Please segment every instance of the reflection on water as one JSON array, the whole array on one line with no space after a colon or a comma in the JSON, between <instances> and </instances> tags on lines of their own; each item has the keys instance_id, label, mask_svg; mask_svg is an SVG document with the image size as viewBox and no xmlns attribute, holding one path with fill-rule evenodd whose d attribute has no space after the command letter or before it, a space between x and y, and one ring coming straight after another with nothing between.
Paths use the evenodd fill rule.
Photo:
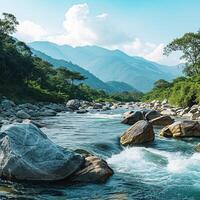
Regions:
<instances>
[{"instance_id":1,"label":"reflection on water","mask_svg":"<svg viewBox=\"0 0 200 200\"><path fill-rule=\"evenodd\" d=\"M62 113L55 117L46 118L42 121L48 125L43 130L52 140L58 144L71 149L79 149L81 148L96 154L107 160L107 161L114 170L115 173L106 184L94 185L96 184L67 186L59 185L38 185L23 183L15 183L1 180L0 185L0 199L24 199L59 200L74 199L72 200L89 199L102 200L106 199L113 200L142 199L152 200L177 199L199 199L200 195L200 154L194 152L194 146L198 143L197 139L189 139L179 140L162 138L156 135L156 139L153 144L143 147L122 148L119 144L119 137L128 126L120 123L122 110L116 110L114 111L108 111L101 113L73 114L75 113ZM154 130L158 133L158 128Z\"/></svg>"}]
</instances>

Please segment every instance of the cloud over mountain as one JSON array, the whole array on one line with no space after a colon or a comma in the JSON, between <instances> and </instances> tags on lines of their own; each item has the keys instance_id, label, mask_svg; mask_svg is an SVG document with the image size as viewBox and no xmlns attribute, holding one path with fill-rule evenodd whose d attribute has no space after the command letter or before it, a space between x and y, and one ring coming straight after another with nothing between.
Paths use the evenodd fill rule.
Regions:
<instances>
[{"instance_id":1,"label":"cloud over mountain","mask_svg":"<svg viewBox=\"0 0 200 200\"><path fill-rule=\"evenodd\" d=\"M30 42L30 41L45 40L59 44L66 44L70 45L74 47L79 46L92 45L96 45L104 47L111 49L119 49L125 52L130 55L141 56L152 61L162 62L169 64L171 58L166 60L163 55L164 44L162 43L154 44L156 43L148 42L144 41L138 37L134 37L133 33L128 33L128 30L123 30L119 28L117 24L112 24L109 18L109 13L99 13L95 15L91 15L90 9L87 3L82 4L76 4L72 6L66 11L64 21L62 22L64 30L61 34L52 35L51 33L40 25L34 22L27 20L21 22L18 28L18 32L17 36L21 39ZM173 63L175 59L172 57Z\"/></svg>"}]
</instances>

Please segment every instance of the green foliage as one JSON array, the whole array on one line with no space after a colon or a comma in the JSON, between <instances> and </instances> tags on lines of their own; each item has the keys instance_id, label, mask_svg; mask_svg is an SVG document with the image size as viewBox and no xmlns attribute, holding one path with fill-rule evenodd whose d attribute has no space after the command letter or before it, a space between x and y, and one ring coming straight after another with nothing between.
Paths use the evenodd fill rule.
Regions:
<instances>
[{"instance_id":1,"label":"green foliage","mask_svg":"<svg viewBox=\"0 0 200 200\"><path fill-rule=\"evenodd\" d=\"M168 99L170 103L177 106L181 106L185 107L187 106L191 106L194 104L200 104L200 78L197 74L196 76L188 77L189 78L183 77L179 77L173 80L172 84L171 82L166 88L166 86L160 87L154 87L153 90L148 93L144 95L143 100L146 101L151 101L155 99L159 100Z\"/></svg>"},{"instance_id":2,"label":"green foliage","mask_svg":"<svg viewBox=\"0 0 200 200\"><path fill-rule=\"evenodd\" d=\"M165 55L169 55L171 53L175 51L180 51L184 54L180 57L185 61L186 61L186 66L184 70L185 74L189 76L200 74L200 31L196 32L198 33L187 33L183 36L174 40L169 44L165 47L164 52Z\"/></svg>"},{"instance_id":3,"label":"green foliage","mask_svg":"<svg viewBox=\"0 0 200 200\"><path fill-rule=\"evenodd\" d=\"M111 98L116 100L119 101L127 102L134 101L140 101L143 95L143 93L139 92L124 92L120 93L116 93L111 95Z\"/></svg>"},{"instance_id":4,"label":"green foliage","mask_svg":"<svg viewBox=\"0 0 200 200\"><path fill-rule=\"evenodd\" d=\"M2 35L6 35L14 33L16 30L16 26L19 24L14 15L6 13L3 13L3 19L0 19L0 34Z\"/></svg>"}]
</instances>

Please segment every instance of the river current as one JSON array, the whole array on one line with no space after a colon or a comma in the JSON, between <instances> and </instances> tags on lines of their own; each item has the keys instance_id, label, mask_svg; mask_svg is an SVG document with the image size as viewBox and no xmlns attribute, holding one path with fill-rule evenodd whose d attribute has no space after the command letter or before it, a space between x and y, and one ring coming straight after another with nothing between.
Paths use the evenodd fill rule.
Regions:
<instances>
[{"instance_id":1,"label":"river current","mask_svg":"<svg viewBox=\"0 0 200 200\"><path fill-rule=\"evenodd\" d=\"M78 149L84 149L105 159L114 171L114 175L104 184L96 185L97 184L67 186L59 185L35 185L30 183L26 184L4 181L0 180L0 199L39 200L88 200L93 199L102 200L106 199L113 200L177 200L196 200L200 199L200 153L195 153L194 148L200 140L188 138L179 140L159 137L159 128L155 128L156 136L155 140L151 145L123 148L119 145L119 137L129 126L120 123L122 114L125 110L114 110L102 112L82 114L70 113L61 113L57 116L44 118L43 121L47 126L42 129L52 141L62 146L73 150Z\"/></svg>"}]
</instances>

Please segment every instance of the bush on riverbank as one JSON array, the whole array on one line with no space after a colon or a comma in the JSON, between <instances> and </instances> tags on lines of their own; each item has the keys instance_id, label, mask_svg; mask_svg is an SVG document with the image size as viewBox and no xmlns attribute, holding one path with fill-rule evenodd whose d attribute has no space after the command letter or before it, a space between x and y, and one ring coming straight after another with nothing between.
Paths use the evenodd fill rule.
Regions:
<instances>
[{"instance_id":1,"label":"bush on riverbank","mask_svg":"<svg viewBox=\"0 0 200 200\"><path fill-rule=\"evenodd\" d=\"M173 105L186 107L187 106L191 106L195 104L200 104L200 76L196 75L195 76L189 77L179 77L173 80L172 82L165 85L156 85L156 82L152 91L144 95L143 99L144 101L161 100L168 99L171 104Z\"/></svg>"}]
</instances>

